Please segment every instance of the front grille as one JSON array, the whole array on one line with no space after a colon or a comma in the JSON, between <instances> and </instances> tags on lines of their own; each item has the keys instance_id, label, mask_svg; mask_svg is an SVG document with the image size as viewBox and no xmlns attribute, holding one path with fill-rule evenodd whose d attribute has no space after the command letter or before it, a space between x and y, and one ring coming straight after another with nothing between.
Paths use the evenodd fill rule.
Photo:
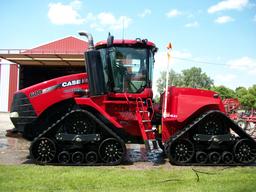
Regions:
<instances>
[{"instance_id":1,"label":"front grille","mask_svg":"<svg viewBox=\"0 0 256 192\"><path fill-rule=\"evenodd\" d=\"M18 112L19 116L18 118L11 118L12 121L14 125L18 130L22 132L24 130L24 126L33 122L33 120L37 117L32 105L27 97L24 93L17 93L14 95L13 102L11 108L11 112Z\"/></svg>"}]
</instances>

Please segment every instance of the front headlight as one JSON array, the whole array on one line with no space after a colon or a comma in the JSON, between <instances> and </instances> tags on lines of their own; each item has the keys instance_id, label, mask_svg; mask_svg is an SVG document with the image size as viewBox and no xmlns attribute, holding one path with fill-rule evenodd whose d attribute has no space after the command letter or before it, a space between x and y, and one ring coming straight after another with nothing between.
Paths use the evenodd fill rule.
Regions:
<instances>
[{"instance_id":1,"label":"front headlight","mask_svg":"<svg viewBox=\"0 0 256 192\"><path fill-rule=\"evenodd\" d=\"M11 112L10 115L11 118L18 118L19 116L18 112Z\"/></svg>"}]
</instances>

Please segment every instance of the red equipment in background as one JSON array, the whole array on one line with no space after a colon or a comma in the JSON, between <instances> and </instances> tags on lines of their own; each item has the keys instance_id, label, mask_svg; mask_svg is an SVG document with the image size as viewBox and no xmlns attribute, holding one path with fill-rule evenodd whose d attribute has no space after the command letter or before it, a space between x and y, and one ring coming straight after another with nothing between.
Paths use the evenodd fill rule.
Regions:
<instances>
[{"instance_id":1,"label":"red equipment in background","mask_svg":"<svg viewBox=\"0 0 256 192\"><path fill-rule=\"evenodd\" d=\"M246 111L242 113L241 113L240 117L237 122L239 126L243 128L246 132L254 138L256 138L256 110L252 109L247 111Z\"/></svg>"},{"instance_id":2,"label":"red equipment in background","mask_svg":"<svg viewBox=\"0 0 256 192\"><path fill-rule=\"evenodd\" d=\"M232 120L237 121L239 118L239 114L237 112L238 108L239 110L240 104L240 103L238 99L236 98L226 98L228 99L224 99L223 102L225 109L228 115Z\"/></svg>"},{"instance_id":3,"label":"red equipment in background","mask_svg":"<svg viewBox=\"0 0 256 192\"><path fill-rule=\"evenodd\" d=\"M248 110L244 111L246 112L240 112L239 114L238 110L241 108L242 109L241 105L238 99L236 98L228 98L223 100L223 103L225 107L226 112L231 119L237 122L238 125L242 128L250 135L254 138L256 137L256 113L254 109ZM243 111L245 110L240 110Z\"/></svg>"},{"instance_id":4,"label":"red equipment in background","mask_svg":"<svg viewBox=\"0 0 256 192\"><path fill-rule=\"evenodd\" d=\"M224 114L225 109L219 95L212 91L188 88L169 87L166 94L167 98L161 98L160 104L155 105L152 100L153 95L152 86L154 55L157 49L154 44L146 39L126 40L114 40L113 36L109 36L107 41L101 41L94 46L92 36L87 33L79 33L88 38L89 49L85 53L86 73L66 76L41 83L19 91L15 94L11 112L11 119L16 128L12 131L21 133L23 137L31 140L30 155L34 162L42 164L54 163L88 165L116 165L122 162L126 154L126 143L137 143L146 145L146 149L151 150L160 146L166 154L172 164L183 165L196 165L245 164L254 163L256 156L256 145L254 140L235 123Z\"/></svg>"}]
</instances>

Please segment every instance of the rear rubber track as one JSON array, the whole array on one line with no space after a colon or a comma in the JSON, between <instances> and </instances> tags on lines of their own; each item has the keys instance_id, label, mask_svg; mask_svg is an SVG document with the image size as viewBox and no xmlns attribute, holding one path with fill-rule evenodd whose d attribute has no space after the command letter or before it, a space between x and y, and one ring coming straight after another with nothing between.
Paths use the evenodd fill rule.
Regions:
<instances>
[{"instance_id":1,"label":"rear rubber track","mask_svg":"<svg viewBox=\"0 0 256 192\"><path fill-rule=\"evenodd\" d=\"M256 154L256 141L234 122L223 113L217 110L211 110L197 118L175 134L165 143L165 150L171 164L180 165L222 165L226 166L247 165L255 164ZM205 138L209 138L209 140L202 140Z\"/></svg>"}]
</instances>

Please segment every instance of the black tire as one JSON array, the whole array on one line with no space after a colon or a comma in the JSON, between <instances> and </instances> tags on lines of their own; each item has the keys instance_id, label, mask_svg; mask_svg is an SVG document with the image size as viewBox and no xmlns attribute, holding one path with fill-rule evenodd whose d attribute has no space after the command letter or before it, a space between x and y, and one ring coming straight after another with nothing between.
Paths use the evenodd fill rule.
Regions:
<instances>
[{"instance_id":1,"label":"black tire","mask_svg":"<svg viewBox=\"0 0 256 192\"><path fill-rule=\"evenodd\" d=\"M167 153L170 161L173 164L182 165L190 162L194 156L195 152L194 145L190 140L186 139L180 139L176 140L172 143L169 145Z\"/></svg>"},{"instance_id":2,"label":"black tire","mask_svg":"<svg viewBox=\"0 0 256 192\"><path fill-rule=\"evenodd\" d=\"M234 147L234 152L235 158L237 162L245 164L252 163L255 161L256 157L256 147L255 142L251 141L247 139L242 139L238 141L237 142Z\"/></svg>"},{"instance_id":3,"label":"black tire","mask_svg":"<svg viewBox=\"0 0 256 192\"><path fill-rule=\"evenodd\" d=\"M56 146L53 140L49 139L51 138L42 137L34 142L32 144L30 147L30 153L31 159L35 161L36 163L41 164L46 164L52 162L55 158L57 152L56 150Z\"/></svg>"},{"instance_id":4,"label":"black tire","mask_svg":"<svg viewBox=\"0 0 256 192\"><path fill-rule=\"evenodd\" d=\"M100 144L98 153L100 158L102 162L106 163L109 165L116 165L121 163L125 155L126 151L125 146L116 139L114 138L109 138L107 139L106 139Z\"/></svg>"}]
</instances>

